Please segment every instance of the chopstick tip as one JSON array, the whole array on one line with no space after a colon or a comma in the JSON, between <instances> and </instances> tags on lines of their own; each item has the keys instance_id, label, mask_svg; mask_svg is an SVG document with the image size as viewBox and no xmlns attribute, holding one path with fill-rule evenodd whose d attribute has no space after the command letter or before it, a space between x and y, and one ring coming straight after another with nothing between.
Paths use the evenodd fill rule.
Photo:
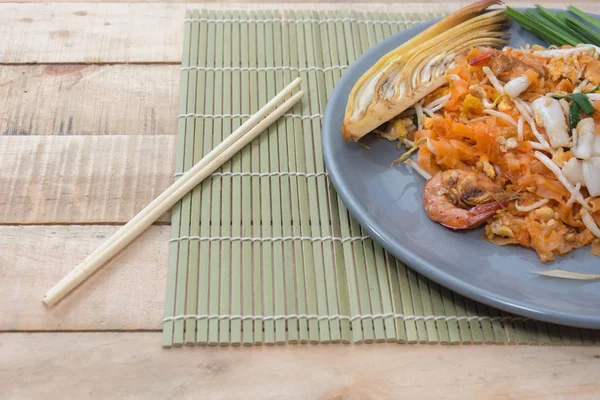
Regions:
<instances>
[{"instance_id":1,"label":"chopstick tip","mask_svg":"<svg viewBox=\"0 0 600 400\"><path fill-rule=\"evenodd\" d=\"M51 296L50 293L46 293L42 299L42 303L48 308L51 308L57 302L55 297Z\"/></svg>"}]
</instances>

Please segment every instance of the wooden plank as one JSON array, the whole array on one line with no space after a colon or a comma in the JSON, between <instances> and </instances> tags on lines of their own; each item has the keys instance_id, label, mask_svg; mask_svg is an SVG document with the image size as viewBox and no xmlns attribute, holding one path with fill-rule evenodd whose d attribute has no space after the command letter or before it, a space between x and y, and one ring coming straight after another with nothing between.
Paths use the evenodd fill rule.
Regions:
<instances>
[{"instance_id":1,"label":"wooden plank","mask_svg":"<svg viewBox=\"0 0 600 400\"><path fill-rule=\"evenodd\" d=\"M156 62L179 63L181 59L181 49L183 34L183 17L186 10L198 6L184 3L43 3L5 3L0 5L0 63L93 63ZM449 12L472 2L464 0L457 2L395 2L388 4L355 3L349 6L356 11L388 12L399 11L408 13ZM349 5L341 3L320 4L316 3L278 4L257 4L203 4L211 8L226 9L292 9L305 10L348 9ZM579 1L573 4L587 11L600 11L600 3ZM511 1L510 5L531 6L535 2L527 1ZM567 2L549 1L548 5L565 6Z\"/></svg>"},{"instance_id":2,"label":"wooden plank","mask_svg":"<svg viewBox=\"0 0 600 400\"><path fill-rule=\"evenodd\" d=\"M96 3L197 3L193 0L103 0L97 0ZM224 4L227 6L232 5L244 5L243 8L247 8L246 4L256 5L255 0L204 0L202 6L213 7ZM415 6L415 0L378 0L378 3L387 5L392 4L401 4L411 6ZM311 0L287 0L282 6L291 7L307 4L318 4ZM328 0L334 6L338 4L349 5L364 4L366 0ZM429 7L440 5L441 0L423 0L418 2ZM55 0L54 3L86 3L89 1L83 0ZM510 5L530 4L530 1L516 0L510 0L506 3ZM564 0L545 0L543 4L550 4L565 5ZM469 0L455 1L451 3L457 6L465 5L473 2ZM46 0L22 0L18 3L42 3ZM7 3L14 2L14 0L0 0L0 3Z\"/></svg>"},{"instance_id":3,"label":"wooden plank","mask_svg":"<svg viewBox=\"0 0 600 400\"><path fill-rule=\"evenodd\" d=\"M482 398L486 399L561 398L595 399L600 391L598 350L587 347L571 347L439 346L383 344L355 346L345 345L323 346L288 346L240 348L200 347L165 350L160 347L160 334L152 332L131 333L32 333L0 334L0 372L3 396L7 398L41 398L50 393L66 393L75 398L138 398L151 399L204 397L217 400L237 398L334 399L395 399L399 398L442 399ZM516 364L523 373L513 373Z\"/></svg>"},{"instance_id":4,"label":"wooden plank","mask_svg":"<svg viewBox=\"0 0 600 400\"><path fill-rule=\"evenodd\" d=\"M184 12L187 6L180 4L120 4L98 3L62 4L43 3L45 4L4 4L0 6L0 35L3 39L0 43L0 63L62 63L151 62L171 62L178 63L181 59L181 50Z\"/></svg>"},{"instance_id":5,"label":"wooden plank","mask_svg":"<svg viewBox=\"0 0 600 400\"><path fill-rule=\"evenodd\" d=\"M177 108L180 67L176 65L116 65L55 64L51 65L0 65L0 135L96 135L119 134L137 135L150 134L175 134L177 129Z\"/></svg>"},{"instance_id":6,"label":"wooden plank","mask_svg":"<svg viewBox=\"0 0 600 400\"><path fill-rule=\"evenodd\" d=\"M119 223L127 221L172 183L174 171L174 154L175 136L157 135L139 136L34 136L0 136L0 173L0 220L0 224ZM169 221L166 214L159 221Z\"/></svg>"},{"instance_id":7,"label":"wooden plank","mask_svg":"<svg viewBox=\"0 0 600 400\"><path fill-rule=\"evenodd\" d=\"M56 306L50 309L44 307L41 300L46 291L64 276L107 238L117 230L119 226L0 226L0 322L0 331L25 330L133 330L148 329L157 330L161 328L165 282L167 269L169 226L153 226Z\"/></svg>"}]
</instances>

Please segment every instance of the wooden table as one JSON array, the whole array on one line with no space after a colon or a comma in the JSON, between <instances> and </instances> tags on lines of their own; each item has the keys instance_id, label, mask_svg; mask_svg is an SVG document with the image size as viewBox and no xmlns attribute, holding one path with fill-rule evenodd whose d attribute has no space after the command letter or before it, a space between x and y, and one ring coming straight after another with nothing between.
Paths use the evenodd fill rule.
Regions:
<instances>
[{"instance_id":1,"label":"wooden table","mask_svg":"<svg viewBox=\"0 0 600 400\"><path fill-rule=\"evenodd\" d=\"M172 181L183 13L190 5L179 3L39 3L0 3L0 398L31 398L44 396L158 398L206 396L212 398L397 398L403 395L431 398L466 398L596 397L600 391L600 349L587 347L485 346L445 346L381 344L352 346L344 345L294 345L270 347L162 349L160 332L167 261L169 219L167 215L55 309L45 309L40 302L44 292ZM385 5L352 4L357 9L400 9L404 11L453 10L461 4L426 2ZM276 7L349 7L340 3L327 5L299 4ZM598 3L576 4L589 11L600 11ZM250 5L207 5L247 9ZM275 7L268 4L251 7Z\"/></svg>"}]
</instances>

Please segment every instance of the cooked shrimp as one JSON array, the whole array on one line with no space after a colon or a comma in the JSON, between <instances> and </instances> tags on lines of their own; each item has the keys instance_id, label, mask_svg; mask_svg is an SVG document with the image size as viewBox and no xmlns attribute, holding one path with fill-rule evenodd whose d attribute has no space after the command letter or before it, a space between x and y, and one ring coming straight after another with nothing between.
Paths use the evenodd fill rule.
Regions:
<instances>
[{"instance_id":1,"label":"cooked shrimp","mask_svg":"<svg viewBox=\"0 0 600 400\"><path fill-rule=\"evenodd\" d=\"M485 176L462 170L447 170L438 173L426 183L423 189L424 209L430 219L446 227L456 230L474 228L482 224L496 213L502 206L501 202L507 198L503 190L490 179Z\"/></svg>"},{"instance_id":2,"label":"cooked shrimp","mask_svg":"<svg viewBox=\"0 0 600 400\"><path fill-rule=\"evenodd\" d=\"M508 81L522 74L525 70L532 69L540 75L543 76L544 68L537 60L523 57L519 57L518 53L514 53L494 52L492 56L489 65L491 69L496 76L502 76L503 80Z\"/></svg>"}]
</instances>

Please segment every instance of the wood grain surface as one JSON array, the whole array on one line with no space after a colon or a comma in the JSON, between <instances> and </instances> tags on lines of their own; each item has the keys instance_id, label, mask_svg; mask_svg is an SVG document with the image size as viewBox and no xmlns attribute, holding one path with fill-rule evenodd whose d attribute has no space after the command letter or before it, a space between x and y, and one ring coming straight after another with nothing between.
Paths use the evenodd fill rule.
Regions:
<instances>
[{"instance_id":1,"label":"wood grain surface","mask_svg":"<svg viewBox=\"0 0 600 400\"><path fill-rule=\"evenodd\" d=\"M274 9L273 3L238 3L190 5L185 3L29 3L20 4L6 3L0 5L0 38L0 63L176 63L180 62L183 36L183 18L186 10L204 5L222 9ZM353 4L352 9L359 11L400 11L408 13L451 12L470 2L439 2L434 5L430 2L396 2L392 5L381 3L370 4L364 3ZM325 9L346 9L349 5L341 3L285 3L276 5L277 9L301 8L314 10ZM600 2L572 2L588 11L600 11ZM535 2L508 2L514 5L531 5Z\"/></svg>"},{"instance_id":2,"label":"wood grain surface","mask_svg":"<svg viewBox=\"0 0 600 400\"><path fill-rule=\"evenodd\" d=\"M3 394L10 398L47 398L48 394L67 393L73 398L184 399L188 398L227 399L397 399L401 398L438 399L595 399L600 389L598 378L599 349L578 347L442 346L379 344L355 346L337 345L291 345L271 347L226 348L218 347L189 347L167 351L160 348L160 333L15 333L0 335L0 346L4 359L0 366L0 376L4 377Z\"/></svg>"},{"instance_id":3,"label":"wood grain surface","mask_svg":"<svg viewBox=\"0 0 600 400\"><path fill-rule=\"evenodd\" d=\"M158 135L96 136L0 136L0 186L6 190L0 190L0 224L51 224L125 223L173 182L175 135ZM166 214L158 222L171 221Z\"/></svg>"},{"instance_id":4,"label":"wood grain surface","mask_svg":"<svg viewBox=\"0 0 600 400\"><path fill-rule=\"evenodd\" d=\"M0 135L175 135L177 128L176 118L178 103L180 68L176 65L98 65L76 64L51 64L47 65L7 65L0 67Z\"/></svg>"},{"instance_id":5,"label":"wood grain surface","mask_svg":"<svg viewBox=\"0 0 600 400\"><path fill-rule=\"evenodd\" d=\"M91 330L160 330L163 310L165 278L167 269L169 226L153 226L58 305L48 310L40 301L47 290L57 282L107 238L117 230L118 226L99 226L55 225L51 226L0 226L0 331Z\"/></svg>"},{"instance_id":6,"label":"wood grain surface","mask_svg":"<svg viewBox=\"0 0 600 400\"><path fill-rule=\"evenodd\" d=\"M88 63L141 62L172 63L180 60L182 37L182 22L185 6L180 4L121 4L99 3L61 4L52 3L28 4L13 4L8 3L0 5L0 35L3 39L0 43L0 63Z\"/></svg>"}]
</instances>

